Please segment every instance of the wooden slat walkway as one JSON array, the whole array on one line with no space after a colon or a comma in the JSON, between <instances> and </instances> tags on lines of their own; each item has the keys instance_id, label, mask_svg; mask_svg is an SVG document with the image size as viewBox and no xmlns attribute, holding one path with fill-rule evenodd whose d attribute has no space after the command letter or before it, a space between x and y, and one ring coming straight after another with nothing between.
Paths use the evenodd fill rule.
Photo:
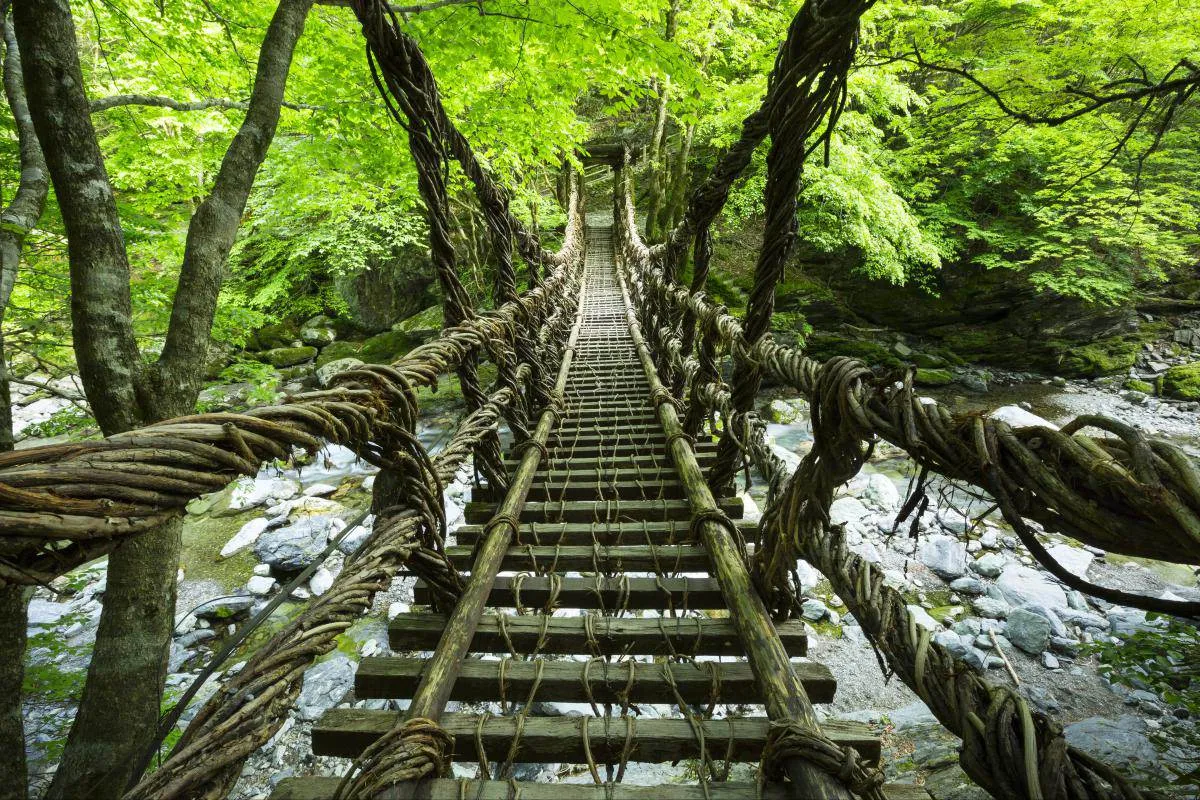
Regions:
<instances>
[{"instance_id":1,"label":"wooden slat walkway","mask_svg":"<svg viewBox=\"0 0 1200 800\"><path fill-rule=\"evenodd\" d=\"M546 442L546 453L518 510L520 525L498 562L502 574L481 588L488 608L463 646L467 652L440 702L487 703L490 714L465 709L441 715L440 724L455 737L455 763L493 762L488 781L426 780L412 796L437 800L461 797L590 800L732 800L793 797L791 783L768 783L761 792L751 782L655 786L513 783L506 755L516 762L555 763L576 775L613 775L604 768L631 762L675 762L685 758L758 762L771 724L761 710L761 685L743 657L747 649L729 615L708 551L693 529L693 510L650 400L651 383L637 353L613 259L612 228L588 228L585 283L577 338L564 382L567 409ZM450 615L417 609L395 618L388 627L391 650L405 655L365 658L359 666L354 689L358 698L414 698L430 678L432 661L420 655L436 648L453 626ZM396 712L336 707L313 726L313 753L353 758L404 718ZM803 622L789 621L770 630L787 655L811 703L831 702L837 683L826 666L803 659L807 640ZM488 526L505 498L493 497L470 503L448 556L461 571L473 572ZM822 730L869 761L879 759L880 743L865 724L828 722ZM337 780L313 777L282 780L273 795L274 800L308 800L333 794ZM549 703L590 704L600 716L565 716ZM897 786L886 789L893 800L928 798L920 788ZM731 519L740 520L743 509L739 498L721 498L719 507ZM703 467L716 451L713 442L698 442L695 459ZM735 522L739 534L753 543L755 524ZM712 719L705 712L734 703L738 710ZM430 603L428 589L418 581L414 602ZM514 470L525 453L511 452L505 458ZM644 704L654 704L658 713L642 714ZM679 715L679 702L692 719Z\"/></svg>"}]
</instances>

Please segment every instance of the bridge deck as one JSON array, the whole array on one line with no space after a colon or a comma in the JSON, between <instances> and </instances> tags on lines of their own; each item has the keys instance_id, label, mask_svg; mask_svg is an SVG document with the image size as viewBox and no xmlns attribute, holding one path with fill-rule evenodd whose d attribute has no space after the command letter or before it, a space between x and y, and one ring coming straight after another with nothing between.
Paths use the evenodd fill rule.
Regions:
<instances>
[{"instance_id":1,"label":"bridge deck","mask_svg":"<svg viewBox=\"0 0 1200 800\"><path fill-rule=\"evenodd\" d=\"M567 409L552 436L520 513L520 524L487 597L488 609L470 641L471 656L460 664L449 698L462 706L457 713L442 715L441 725L455 736L454 761L459 765L491 764L483 781L426 780L414 797L527 798L729 800L759 796L750 769L741 773L743 782L642 787L619 783L627 763L710 759L719 773L727 760L756 763L769 732L757 684L709 563L707 551L690 527L692 513L650 399L652 385L639 360L614 263L612 228L592 227L587 230L587 256L579 332L566 382ZM355 688L358 698L411 698L428 674L428 660L411 656L434 648L447 628L447 615L417 610L394 619L389 630L392 651L411 655L365 659L358 669ZM399 721L397 712L333 708L313 726L314 753L354 758ZM460 569L469 570L498 502L473 502L449 556ZM879 741L864 724L838 723L824 726L825 734L869 760L879 759ZM794 668L812 702L831 702L837 685L825 665L796 659ZM294 778L281 781L272 798L322 798L335 792L336 779ZM555 764L579 784L510 782L515 764ZM803 622L787 622L771 632L794 659L804 656L806 640ZM888 797L909 800L928 796L913 787L888 787ZM740 519L743 506L735 497L719 501L729 518ZM790 797L787 783L766 785L762 798ZM704 441L695 448L701 465L712 455L713 445ZM555 708L557 702L581 704L591 715ZM754 540L752 523L737 523L746 540ZM637 704L671 708L668 719ZM426 587L417 584L416 602L430 602Z\"/></svg>"}]
</instances>

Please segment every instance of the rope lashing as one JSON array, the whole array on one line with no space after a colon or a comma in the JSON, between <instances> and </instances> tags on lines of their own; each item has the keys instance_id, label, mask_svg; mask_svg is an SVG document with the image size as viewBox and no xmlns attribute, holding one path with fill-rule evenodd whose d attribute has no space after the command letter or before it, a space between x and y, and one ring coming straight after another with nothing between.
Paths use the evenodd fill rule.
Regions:
<instances>
[{"instance_id":1,"label":"rope lashing","mask_svg":"<svg viewBox=\"0 0 1200 800\"><path fill-rule=\"evenodd\" d=\"M672 395L666 386L656 386L651 393L650 398L651 405L656 408L665 403L672 405L678 411L682 411L683 407L679 400Z\"/></svg>"},{"instance_id":2,"label":"rope lashing","mask_svg":"<svg viewBox=\"0 0 1200 800\"><path fill-rule=\"evenodd\" d=\"M434 721L427 718L413 718L396 726L366 748L339 784L333 800L365 800L398 783L420 780L429 777L445 777L449 775L454 743L453 737Z\"/></svg>"},{"instance_id":3,"label":"rope lashing","mask_svg":"<svg viewBox=\"0 0 1200 800\"><path fill-rule=\"evenodd\" d=\"M833 776L858 796L870 800L886 800L882 787L885 779L882 771L864 764L859 754L851 747L840 747L824 735L793 722L772 721L760 763L760 780L780 780L786 775L784 765L793 759L800 759Z\"/></svg>"}]
</instances>

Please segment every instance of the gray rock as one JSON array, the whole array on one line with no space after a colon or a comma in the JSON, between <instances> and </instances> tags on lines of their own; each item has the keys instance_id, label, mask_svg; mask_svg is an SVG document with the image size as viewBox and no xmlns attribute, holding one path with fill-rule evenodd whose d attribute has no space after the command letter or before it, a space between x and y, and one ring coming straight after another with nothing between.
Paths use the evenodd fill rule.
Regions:
<instances>
[{"instance_id":1,"label":"gray rock","mask_svg":"<svg viewBox=\"0 0 1200 800\"><path fill-rule=\"evenodd\" d=\"M953 580L950 584L951 589L959 593L975 596L982 595L987 591L987 586L983 582L976 578L965 576Z\"/></svg>"},{"instance_id":2,"label":"gray rock","mask_svg":"<svg viewBox=\"0 0 1200 800\"><path fill-rule=\"evenodd\" d=\"M998 546L998 534L996 530L992 528L987 528L980 534L979 541L982 546L987 549L996 549Z\"/></svg>"},{"instance_id":3,"label":"gray rock","mask_svg":"<svg viewBox=\"0 0 1200 800\"><path fill-rule=\"evenodd\" d=\"M1095 558L1093 554L1087 551L1064 544L1058 544L1047 549L1050 555L1069 572L1079 577L1086 577L1086 572Z\"/></svg>"},{"instance_id":4,"label":"gray rock","mask_svg":"<svg viewBox=\"0 0 1200 800\"><path fill-rule=\"evenodd\" d=\"M330 534L340 521L333 517L303 517L296 522L262 534L255 545L254 551L259 560L284 573L299 572L314 562L325 548Z\"/></svg>"},{"instance_id":5,"label":"gray rock","mask_svg":"<svg viewBox=\"0 0 1200 800\"><path fill-rule=\"evenodd\" d=\"M900 493L895 484L889 477L880 473L870 473L867 477L867 483L861 495L866 502L884 511L890 512L899 508L902 500Z\"/></svg>"},{"instance_id":6,"label":"gray rock","mask_svg":"<svg viewBox=\"0 0 1200 800\"><path fill-rule=\"evenodd\" d=\"M924 703L918 700L910 704L886 713L888 718L896 731L902 731L929 725L938 725L937 719Z\"/></svg>"},{"instance_id":7,"label":"gray rock","mask_svg":"<svg viewBox=\"0 0 1200 800\"><path fill-rule=\"evenodd\" d=\"M268 576L261 576L255 575L248 580L246 586L247 590L252 594L258 596L264 596L268 594L275 585L275 578Z\"/></svg>"},{"instance_id":8,"label":"gray rock","mask_svg":"<svg viewBox=\"0 0 1200 800\"><path fill-rule=\"evenodd\" d=\"M1140 718L1130 715L1123 715L1116 720L1099 717L1092 717L1064 727L1064 734L1068 744L1086 752L1103 762L1116 767L1139 771L1153 771L1159 764L1159 753L1145 733L1146 727Z\"/></svg>"},{"instance_id":9,"label":"gray rock","mask_svg":"<svg viewBox=\"0 0 1200 800\"><path fill-rule=\"evenodd\" d=\"M1066 596L1062 589L1041 572L1030 567L1014 564L1006 566L995 584L1003 596L1011 605L1023 605L1027 603L1034 603L1055 609L1067 606Z\"/></svg>"},{"instance_id":10,"label":"gray rock","mask_svg":"<svg viewBox=\"0 0 1200 800\"><path fill-rule=\"evenodd\" d=\"M183 648L191 648L199 644L216 638L216 632L211 629L198 629L179 637L175 641Z\"/></svg>"},{"instance_id":11,"label":"gray rock","mask_svg":"<svg viewBox=\"0 0 1200 800\"><path fill-rule=\"evenodd\" d=\"M918 556L920 561L941 577L945 579L953 579L961 576L966 572L967 555L965 545L953 537L944 535L936 535L928 538L921 545Z\"/></svg>"},{"instance_id":12,"label":"gray rock","mask_svg":"<svg viewBox=\"0 0 1200 800\"><path fill-rule=\"evenodd\" d=\"M933 636L933 640L944 648L955 658L963 658L970 647L964 643L959 635L951 630L943 630L938 632Z\"/></svg>"},{"instance_id":13,"label":"gray rock","mask_svg":"<svg viewBox=\"0 0 1200 800\"><path fill-rule=\"evenodd\" d=\"M1044 617L1051 624L1051 636L1064 637L1069 636L1069 632L1055 611L1036 603L1029 603L1022 608Z\"/></svg>"},{"instance_id":14,"label":"gray rock","mask_svg":"<svg viewBox=\"0 0 1200 800\"><path fill-rule=\"evenodd\" d=\"M1042 652L1042 664L1048 669L1057 669L1061 666L1058 658L1049 652Z\"/></svg>"},{"instance_id":15,"label":"gray rock","mask_svg":"<svg viewBox=\"0 0 1200 800\"><path fill-rule=\"evenodd\" d=\"M929 630L934 631L940 630L944 627L926 612L920 605L910 604L905 607L914 618L916 624Z\"/></svg>"},{"instance_id":16,"label":"gray rock","mask_svg":"<svg viewBox=\"0 0 1200 800\"><path fill-rule=\"evenodd\" d=\"M1068 625L1078 625L1085 628L1093 628L1106 629L1110 626L1107 618L1095 613L1085 610L1079 610L1072 607L1055 609L1055 613Z\"/></svg>"},{"instance_id":17,"label":"gray rock","mask_svg":"<svg viewBox=\"0 0 1200 800\"><path fill-rule=\"evenodd\" d=\"M974 636L979 634L981 630L981 624L979 620L974 618L965 618L954 623L950 629L961 636Z\"/></svg>"},{"instance_id":18,"label":"gray rock","mask_svg":"<svg viewBox=\"0 0 1200 800\"><path fill-rule=\"evenodd\" d=\"M1148 620L1144 611L1124 608L1116 609L1108 611L1107 617L1112 633L1117 636L1128 637L1139 631L1150 630L1166 626L1166 621L1162 619Z\"/></svg>"},{"instance_id":19,"label":"gray rock","mask_svg":"<svg viewBox=\"0 0 1200 800\"><path fill-rule=\"evenodd\" d=\"M300 337L304 344L319 347L327 345L336 340L336 333L332 328L313 326L311 327L305 327L300 330Z\"/></svg>"},{"instance_id":20,"label":"gray rock","mask_svg":"<svg viewBox=\"0 0 1200 800\"><path fill-rule=\"evenodd\" d=\"M1035 686L1030 686L1028 690L1028 696L1030 701L1040 710L1044 712L1055 712L1061 709L1061 704L1051 690Z\"/></svg>"},{"instance_id":21,"label":"gray rock","mask_svg":"<svg viewBox=\"0 0 1200 800\"><path fill-rule=\"evenodd\" d=\"M355 369L365 364L361 359L348 357L333 360L317 368L316 375L319 384L323 387L328 387L334 377L340 373Z\"/></svg>"},{"instance_id":22,"label":"gray rock","mask_svg":"<svg viewBox=\"0 0 1200 800\"><path fill-rule=\"evenodd\" d=\"M802 606L802 616L806 619L812 621L819 621L825 618L830 613L827 607L822 601L811 598L803 601Z\"/></svg>"},{"instance_id":23,"label":"gray rock","mask_svg":"<svg viewBox=\"0 0 1200 800\"><path fill-rule=\"evenodd\" d=\"M1006 563L1004 557L996 553L988 553L977 559L970 566L971 570L984 577L994 578L1000 575Z\"/></svg>"},{"instance_id":24,"label":"gray rock","mask_svg":"<svg viewBox=\"0 0 1200 800\"><path fill-rule=\"evenodd\" d=\"M853 497L841 497L834 501L830 507L830 518L832 523L840 525L855 523L872 514L861 501Z\"/></svg>"},{"instance_id":25,"label":"gray rock","mask_svg":"<svg viewBox=\"0 0 1200 800\"><path fill-rule=\"evenodd\" d=\"M255 597L251 595L235 595L214 599L202 604L194 610L193 614L199 619L203 619L213 622L227 622L248 616L251 608L255 601Z\"/></svg>"},{"instance_id":26,"label":"gray rock","mask_svg":"<svg viewBox=\"0 0 1200 800\"><path fill-rule=\"evenodd\" d=\"M296 702L297 714L301 720L311 721L317 719L324 711L341 702L345 695L353 687L355 668L354 662L344 655L338 654L312 667L304 673L302 689Z\"/></svg>"},{"instance_id":27,"label":"gray rock","mask_svg":"<svg viewBox=\"0 0 1200 800\"><path fill-rule=\"evenodd\" d=\"M986 669L987 655L985 652L975 648L970 648L962 659L963 661L974 669L981 672Z\"/></svg>"},{"instance_id":28,"label":"gray rock","mask_svg":"<svg viewBox=\"0 0 1200 800\"><path fill-rule=\"evenodd\" d=\"M970 526L970 520L965 516L956 510L949 508L943 508L937 514L937 519L942 528L952 533L961 534L965 532Z\"/></svg>"},{"instance_id":29,"label":"gray rock","mask_svg":"<svg viewBox=\"0 0 1200 800\"><path fill-rule=\"evenodd\" d=\"M984 393L988 391L991 375L987 371L981 370L968 370L958 376L957 380L960 385L973 392Z\"/></svg>"},{"instance_id":30,"label":"gray rock","mask_svg":"<svg viewBox=\"0 0 1200 800\"><path fill-rule=\"evenodd\" d=\"M1124 400L1135 405L1141 405L1145 403L1148 398L1147 394L1143 392L1135 390L1125 390L1120 393L1120 397Z\"/></svg>"},{"instance_id":31,"label":"gray rock","mask_svg":"<svg viewBox=\"0 0 1200 800\"><path fill-rule=\"evenodd\" d=\"M346 534L339 543L337 549L346 555L350 555L356 552L365 542L372 532L374 517L369 515L361 524Z\"/></svg>"},{"instance_id":32,"label":"gray rock","mask_svg":"<svg viewBox=\"0 0 1200 800\"><path fill-rule=\"evenodd\" d=\"M1068 637L1056 636L1051 636L1050 641L1050 649L1062 655L1073 657L1078 654L1079 644L1077 640Z\"/></svg>"},{"instance_id":33,"label":"gray rock","mask_svg":"<svg viewBox=\"0 0 1200 800\"><path fill-rule=\"evenodd\" d=\"M52 626L57 624L61 618L70 611L70 605L63 603L57 603L37 598L32 598L29 603L27 609L27 626Z\"/></svg>"},{"instance_id":34,"label":"gray rock","mask_svg":"<svg viewBox=\"0 0 1200 800\"><path fill-rule=\"evenodd\" d=\"M1056 430L1058 426L1020 406L1006 405L996 409L988 415L991 419L1003 421L1011 427L1015 428L1041 426Z\"/></svg>"},{"instance_id":35,"label":"gray rock","mask_svg":"<svg viewBox=\"0 0 1200 800\"><path fill-rule=\"evenodd\" d=\"M1051 626L1049 621L1044 617L1026 608L1017 608L1010 611L1007 618L1006 637L1018 648L1032 655L1038 655L1048 646L1051 634Z\"/></svg>"},{"instance_id":36,"label":"gray rock","mask_svg":"<svg viewBox=\"0 0 1200 800\"><path fill-rule=\"evenodd\" d=\"M976 612L981 616L993 619L1005 619L1009 613L1009 605L1003 601L988 597L980 597L972 600L972 605Z\"/></svg>"}]
</instances>

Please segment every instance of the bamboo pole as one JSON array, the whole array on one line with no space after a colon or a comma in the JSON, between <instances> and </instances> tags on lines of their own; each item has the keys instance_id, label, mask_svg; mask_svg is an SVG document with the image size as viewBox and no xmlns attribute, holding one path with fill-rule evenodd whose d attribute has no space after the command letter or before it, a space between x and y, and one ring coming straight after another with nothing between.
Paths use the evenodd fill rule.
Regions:
<instances>
[{"instance_id":1,"label":"bamboo pole","mask_svg":"<svg viewBox=\"0 0 1200 800\"><path fill-rule=\"evenodd\" d=\"M526 448L508 492L489 525L464 592L448 618L445 629L421 679L406 715L406 719L425 718L438 721L449 698L463 660L469 649L481 616L515 531L512 521L518 518L541 461L542 447L533 446ZM582 321L586 286L581 282L577 314L562 360L554 393L560 397L565 387ZM542 412L532 439L544 447L555 423L556 411L548 409Z\"/></svg>"},{"instance_id":2,"label":"bamboo pole","mask_svg":"<svg viewBox=\"0 0 1200 800\"><path fill-rule=\"evenodd\" d=\"M819 734L820 727L812 705L771 620L767 609L753 586L747 569L729 531L716 521L702 520L697 529L710 557L712 568L758 684L770 720L794 722ZM657 416L670 443L669 450L695 515L720 508L698 464L692 445L686 437L674 405L664 402L657 405ZM806 800L852 800L852 793L832 776L794 757L785 765L794 796ZM630 331L653 396L666 390L658 376L632 307L624 274L616 269Z\"/></svg>"}]
</instances>

